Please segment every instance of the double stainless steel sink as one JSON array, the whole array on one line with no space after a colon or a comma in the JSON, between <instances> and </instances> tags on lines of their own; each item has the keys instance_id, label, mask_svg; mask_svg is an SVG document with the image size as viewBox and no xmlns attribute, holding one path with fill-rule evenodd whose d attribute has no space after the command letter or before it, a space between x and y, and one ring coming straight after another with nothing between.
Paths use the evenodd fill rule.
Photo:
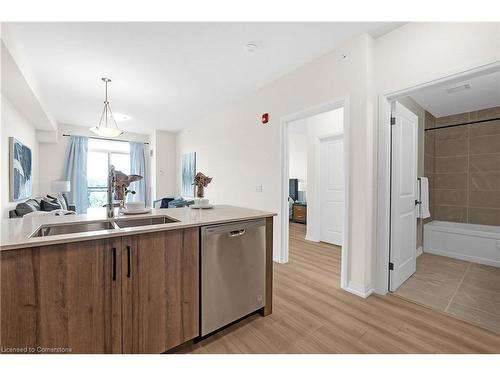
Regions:
<instances>
[{"instance_id":1,"label":"double stainless steel sink","mask_svg":"<svg viewBox=\"0 0 500 375\"><path fill-rule=\"evenodd\" d=\"M43 225L36 230L30 237L42 237L56 235L91 232L95 231L127 228L179 222L180 221L166 216L153 216L155 217L139 218L119 218L108 220L74 223L66 223Z\"/></svg>"}]
</instances>

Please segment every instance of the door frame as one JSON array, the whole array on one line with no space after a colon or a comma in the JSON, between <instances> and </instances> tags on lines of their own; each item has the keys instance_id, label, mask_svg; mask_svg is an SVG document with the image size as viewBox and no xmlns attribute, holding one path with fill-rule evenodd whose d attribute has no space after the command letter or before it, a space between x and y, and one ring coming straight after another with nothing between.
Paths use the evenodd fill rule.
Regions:
<instances>
[{"instance_id":1,"label":"door frame","mask_svg":"<svg viewBox=\"0 0 500 375\"><path fill-rule=\"evenodd\" d=\"M390 128L391 104L396 100L414 93L421 90L438 87L455 83L474 77L486 74L500 71L500 60L488 63L469 69L445 75L435 79L399 90L383 94L378 95L378 141L377 145L378 149L377 162L378 166L377 185L377 255L375 287L376 294L387 294L389 291L389 273L390 245L390 215L391 193L390 189L391 177L391 144L390 140L391 134Z\"/></svg>"},{"instance_id":2,"label":"door frame","mask_svg":"<svg viewBox=\"0 0 500 375\"><path fill-rule=\"evenodd\" d=\"M348 243L349 225L349 213L350 209L349 198L349 183L350 177L349 163L350 159L349 148L349 120L350 116L349 96L344 96L337 99L319 104L298 112L287 115L280 118L281 169L281 185L280 208L279 215L281 240L278 263L287 263L289 258L289 210L288 206L289 172L289 156L288 133L288 127L291 122L309 117L340 108L344 108L343 125L344 149L344 224L343 244L341 254L341 288L347 288L347 273L349 261Z\"/></svg>"},{"instance_id":3,"label":"door frame","mask_svg":"<svg viewBox=\"0 0 500 375\"><path fill-rule=\"evenodd\" d=\"M342 139L342 147L345 147L345 143L344 132L340 133L334 133L317 138L315 144L315 152L316 156L315 161L315 186L316 190L315 195L316 201L316 205L319 209L315 214L315 218L317 223L319 223L318 230L318 240L321 241L321 179L322 175L321 168L321 149L320 149L322 142L326 142L330 140L335 140ZM344 190L345 188L345 170L344 171ZM346 206L344 201L344 212ZM345 211L344 213L344 221L345 219ZM345 168L345 162L343 167ZM344 199L345 197L345 191L344 193ZM344 238L344 232L343 234L343 240ZM345 151L344 156L345 158Z\"/></svg>"}]
</instances>

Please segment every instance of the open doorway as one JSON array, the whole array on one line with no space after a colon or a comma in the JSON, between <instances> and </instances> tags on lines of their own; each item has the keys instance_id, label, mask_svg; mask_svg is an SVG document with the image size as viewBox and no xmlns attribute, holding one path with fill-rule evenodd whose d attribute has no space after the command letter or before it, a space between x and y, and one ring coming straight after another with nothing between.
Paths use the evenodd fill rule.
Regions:
<instances>
[{"instance_id":1,"label":"open doorway","mask_svg":"<svg viewBox=\"0 0 500 375\"><path fill-rule=\"evenodd\" d=\"M345 287L344 279L347 260L345 241L347 228L347 187L348 175L347 138L346 100L342 100L305 111L288 117L282 121L283 129L283 163L282 216L281 227L282 231L281 262L286 263L294 251L300 257L300 252L307 252L312 248L338 255L338 259L342 266L338 270L341 276L341 286Z\"/></svg>"},{"instance_id":2,"label":"open doorway","mask_svg":"<svg viewBox=\"0 0 500 375\"><path fill-rule=\"evenodd\" d=\"M391 171L390 254L389 290L398 296L474 323L500 333L500 117L500 71L492 71L412 92L392 102L391 139Z\"/></svg>"}]
</instances>

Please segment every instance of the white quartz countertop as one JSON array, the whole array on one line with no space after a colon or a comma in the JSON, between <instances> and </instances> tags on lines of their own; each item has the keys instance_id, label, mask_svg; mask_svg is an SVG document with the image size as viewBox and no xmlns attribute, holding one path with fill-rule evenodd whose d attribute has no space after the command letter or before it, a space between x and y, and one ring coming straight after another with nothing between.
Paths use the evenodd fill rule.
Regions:
<instances>
[{"instance_id":1,"label":"white quartz countertop","mask_svg":"<svg viewBox=\"0 0 500 375\"><path fill-rule=\"evenodd\" d=\"M166 216L179 222L124 228L100 230L96 231L36 237L30 237L42 226L54 224L88 223L106 220L106 209L97 209L87 214L56 216L39 216L24 218L2 219L1 224L0 251L72 242L122 236L189 227L209 225L276 216L275 213L227 205L215 205L212 209L192 209L188 207L163 209L152 209L151 213L136 215L116 215L115 219L135 219L159 216Z\"/></svg>"}]
</instances>

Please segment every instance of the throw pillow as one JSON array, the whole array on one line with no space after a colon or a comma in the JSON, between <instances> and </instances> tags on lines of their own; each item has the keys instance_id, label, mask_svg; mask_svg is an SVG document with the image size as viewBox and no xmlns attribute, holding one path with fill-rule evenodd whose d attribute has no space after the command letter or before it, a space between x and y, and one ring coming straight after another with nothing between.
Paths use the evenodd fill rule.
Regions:
<instances>
[{"instance_id":1,"label":"throw pillow","mask_svg":"<svg viewBox=\"0 0 500 375\"><path fill-rule=\"evenodd\" d=\"M61 209L61 205L59 204L57 199L55 200L53 200L49 198L43 198L41 201L41 210L44 211L52 211L57 209Z\"/></svg>"},{"instance_id":2,"label":"throw pillow","mask_svg":"<svg viewBox=\"0 0 500 375\"><path fill-rule=\"evenodd\" d=\"M50 195L47 195L47 198L49 198L51 202L56 202L60 205L61 209L67 210L68 208L67 204L66 203L65 199L57 197L54 197Z\"/></svg>"}]
</instances>

